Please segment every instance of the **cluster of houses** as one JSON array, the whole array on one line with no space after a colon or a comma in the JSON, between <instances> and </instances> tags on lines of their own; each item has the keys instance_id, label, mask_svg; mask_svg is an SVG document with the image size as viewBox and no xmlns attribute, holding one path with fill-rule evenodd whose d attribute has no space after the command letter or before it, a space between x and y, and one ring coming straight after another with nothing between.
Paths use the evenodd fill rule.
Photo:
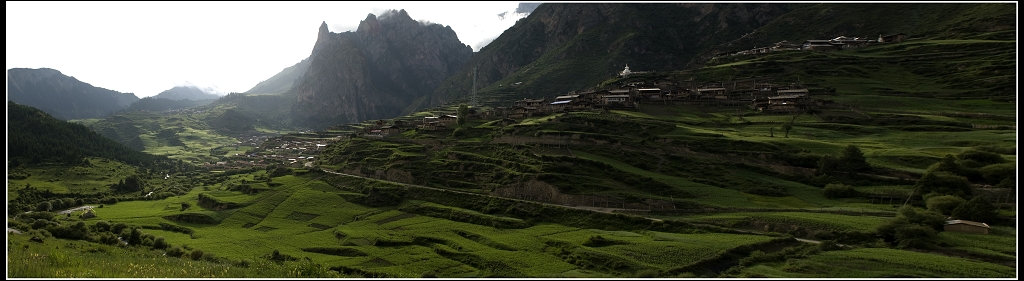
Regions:
<instances>
[{"instance_id":1,"label":"cluster of houses","mask_svg":"<svg viewBox=\"0 0 1024 281\"><path fill-rule=\"evenodd\" d=\"M330 143L337 139L321 140L307 140L284 137L272 138L255 136L246 143L259 147L243 155L230 156L228 161L209 162L204 164L204 167L212 169L231 169L255 167L263 167L271 163L288 165L292 167L307 167L312 166L317 155ZM255 139L263 139L262 143L256 144Z\"/></svg>"},{"instance_id":2,"label":"cluster of houses","mask_svg":"<svg viewBox=\"0 0 1024 281\"><path fill-rule=\"evenodd\" d=\"M717 81L698 84L691 79L682 83L665 79L656 80L652 83L638 82L631 82L614 89L576 91L550 99L524 99L513 102L511 106L494 108L493 112L484 113L498 118L519 119L560 112L585 111L607 109L637 109L643 104L682 104L705 105L745 105L759 111L772 112L789 112L805 110L828 102L810 99L810 89L797 85L779 85L766 81L759 81L755 78L742 78L729 81Z\"/></svg>"},{"instance_id":3,"label":"cluster of houses","mask_svg":"<svg viewBox=\"0 0 1024 281\"><path fill-rule=\"evenodd\" d=\"M729 56L739 55L760 54L781 51L832 51L861 48L872 44L881 43L896 43L906 41L907 35L903 33L897 33L888 35L881 35L876 39L872 39L857 37L852 37L840 36L836 38L824 40L806 40L799 44L794 44L784 40L776 43L770 46L760 47L756 47L752 49L735 52L727 52L716 54L714 58Z\"/></svg>"},{"instance_id":4,"label":"cluster of houses","mask_svg":"<svg viewBox=\"0 0 1024 281\"><path fill-rule=\"evenodd\" d=\"M585 111L595 111L611 109L635 110L644 104L674 104L747 106L759 111L785 113L805 110L816 107L826 105L828 101L810 99L810 89L795 84L780 85L754 78L744 78L698 84L691 79L680 82L664 79L660 79L650 83L638 81L628 82L615 89L590 90L576 91L550 99L546 98L534 99L526 98L514 101L508 107L497 107L480 113L472 107L467 117L475 119L502 120L502 124L514 123L526 118L564 112ZM454 114L441 114L436 116L408 119L379 120L367 126L357 129L357 133L365 137L384 137L412 129L423 131L431 131L440 130L454 126L459 118Z\"/></svg>"}]
</instances>

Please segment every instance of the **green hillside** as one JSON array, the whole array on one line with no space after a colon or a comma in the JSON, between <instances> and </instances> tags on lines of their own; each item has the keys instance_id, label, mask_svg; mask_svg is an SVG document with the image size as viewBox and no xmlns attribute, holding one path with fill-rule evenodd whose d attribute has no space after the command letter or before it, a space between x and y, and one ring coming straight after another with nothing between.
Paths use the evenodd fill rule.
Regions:
<instances>
[{"instance_id":1,"label":"green hillside","mask_svg":"<svg viewBox=\"0 0 1024 281\"><path fill-rule=\"evenodd\" d=\"M17 278L862 278L1016 278L1018 261L1016 227L1016 45L1007 4L794 4L770 9L761 4L723 5L709 3L580 5L544 3L478 54L468 66L495 58L509 58L508 64L480 64L482 106L465 105L466 71L444 82L436 97L419 99L404 117L337 125L316 133L292 125L292 95L231 94L207 105L175 111L131 111L75 124L56 120L32 108L9 102L8 277ZM858 36L862 32L908 32L909 40L834 51L775 51L761 54L710 56L745 44L836 35ZM641 73L616 77L620 59ZM150 165L174 158L176 167ZM694 30L673 27L688 21ZM523 97L546 99L532 104ZM643 69L648 63L665 69Z\"/></svg>"},{"instance_id":2,"label":"green hillside","mask_svg":"<svg viewBox=\"0 0 1024 281\"><path fill-rule=\"evenodd\" d=\"M165 165L169 164L166 158L135 151L125 146L106 138L82 125L59 120L37 109L9 101L7 105L8 113L8 159L13 162L15 167L21 164L34 164L47 162L80 163L87 157L99 157L121 161L130 164L140 166L148 166Z\"/></svg>"}]
</instances>

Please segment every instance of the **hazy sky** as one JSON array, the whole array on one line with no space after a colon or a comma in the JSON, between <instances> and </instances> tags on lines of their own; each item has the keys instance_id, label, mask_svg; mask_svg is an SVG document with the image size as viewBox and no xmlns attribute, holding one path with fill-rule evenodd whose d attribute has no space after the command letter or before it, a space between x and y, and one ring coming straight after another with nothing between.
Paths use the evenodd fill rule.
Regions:
<instances>
[{"instance_id":1,"label":"hazy sky","mask_svg":"<svg viewBox=\"0 0 1024 281\"><path fill-rule=\"evenodd\" d=\"M198 2L14 2L6 1L7 68L51 68L97 87L132 93L141 98L154 95L178 85L191 84L225 93L243 92L310 55L321 23L326 22L331 32L353 31L369 13L377 15L388 9L405 9L413 19L451 26L462 42L477 51L525 15L513 13L519 2ZM508 12L503 20L497 15Z\"/></svg>"}]
</instances>

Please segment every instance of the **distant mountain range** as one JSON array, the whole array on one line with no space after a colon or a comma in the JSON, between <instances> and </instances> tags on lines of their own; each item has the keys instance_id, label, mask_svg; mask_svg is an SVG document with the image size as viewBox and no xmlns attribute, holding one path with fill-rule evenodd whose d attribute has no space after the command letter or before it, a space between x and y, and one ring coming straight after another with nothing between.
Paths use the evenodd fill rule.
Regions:
<instances>
[{"instance_id":1,"label":"distant mountain range","mask_svg":"<svg viewBox=\"0 0 1024 281\"><path fill-rule=\"evenodd\" d=\"M57 70L46 68L35 69L19 68L14 68L7 71L8 94L8 100L21 104L37 108L56 118L64 120L94 118L102 117L126 108L140 98L131 93L123 93L112 90L96 87L63 74Z\"/></svg>"},{"instance_id":2,"label":"distant mountain range","mask_svg":"<svg viewBox=\"0 0 1024 281\"><path fill-rule=\"evenodd\" d=\"M152 97L173 100L190 100L194 101L207 100L211 100L219 98L220 96L204 92L204 91L195 86L175 86Z\"/></svg>"}]
</instances>

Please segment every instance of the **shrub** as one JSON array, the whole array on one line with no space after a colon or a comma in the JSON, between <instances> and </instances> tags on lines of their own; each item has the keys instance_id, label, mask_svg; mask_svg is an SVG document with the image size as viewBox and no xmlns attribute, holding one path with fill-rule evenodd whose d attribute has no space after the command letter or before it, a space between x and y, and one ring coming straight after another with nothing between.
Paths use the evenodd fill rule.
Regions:
<instances>
[{"instance_id":1,"label":"shrub","mask_svg":"<svg viewBox=\"0 0 1024 281\"><path fill-rule=\"evenodd\" d=\"M997 216L994 206L986 199L980 196L977 196L956 208L952 212L952 216L959 219L982 222L991 222L995 220Z\"/></svg>"},{"instance_id":2,"label":"shrub","mask_svg":"<svg viewBox=\"0 0 1024 281\"><path fill-rule=\"evenodd\" d=\"M842 198L849 198L856 197L860 196L860 192L848 185L832 183L825 186L823 190L823 195L827 198L833 199Z\"/></svg>"},{"instance_id":3,"label":"shrub","mask_svg":"<svg viewBox=\"0 0 1024 281\"><path fill-rule=\"evenodd\" d=\"M943 195L941 196L937 196L931 197L926 200L926 204L929 211L931 211L945 215L949 215L952 214L953 210L958 207L967 201L955 195Z\"/></svg>"},{"instance_id":4,"label":"shrub","mask_svg":"<svg viewBox=\"0 0 1024 281\"><path fill-rule=\"evenodd\" d=\"M176 257L180 257L184 255L185 253L183 249L181 247L177 246L173 246L168 249L166 253L169 256Z\"/></svg>"},{"instance_id":5,"label":"shrub","mask_svg":"<svg viewBox=\"0 0 1024 281\"><path fill-rule=\"evenodd\" d=\"M36 206L35 211L40 212L47 212L53 209L52 203L48 202L41 202Z\"/></svg>"},{"instance_id":6,"label":"shrub","mask_svg":"<svg viewBox=\"0 0 1024 281\"><path fill-rule=\"evenodd\" d=\"M204 255L203 251L202 251L198 249L194 249L189 253L189 257L193 260L200 260L203 256Z\"/></svg>"},{"instance_id":7,"label":"shrub","mask_svg":"<svg viewBox=\"0 0 1024 281\"><path fill-rule=\"evenodd\" d=\"M963 161L963 163L971 163L967 166L971 168L976 168L988 165L994 164L998 164L1006 162L1000 155L995 153L971 149L963 152L957 155L956 158Z\"/></svg>"},{"instance_id":8,"label":"shrub","mask_svg":"<svg viewBox=\"0 0 1024 281\"><path fill-rule=\"evenodd\" d=\"M870 168L862 151L857 147L853 145L849 145L843 150L842 154L838 160L839 168L849 171L859 171L866 170Z\"/></svg>"},{"instance_id":9,"label":"shrub","mask_svg":"<svg viewBox=\"0 0 1024 281\"><path fill-rule=\"evenodd\" d=\"M51 212L41 211L39 212L35 212L27 213L22 215L23 218L36 219L52 220L54 219L56 214Z\"/></svg>"},{"instance_id":10,"label":"shrub","mask_svg":"<svg viewBox=\"0 0 1024 281\"><path fill-rule=\"evenodd\" d=\"M119 234L128 226L124 223L117 223L110 227L110 232L115 234Z\"/></svg>"},{"instance_id":11,"label":"shrub","mask_svg":"<svg viewBox=\"0 0 1024 281\"><path fill-rule=\"evenodd\" d=\"M935 172L928 172L914 184L918 194L922 194L935 193L945 195L955 195L963 197L972 194L972 189L969 181L965 177L945 172L933 171Z\"/></svg>"},{"instance_id":12,"label":"shrub","mask_svg":"<svg viewBox=\"0 0 1024 281\"><path fill-rule=\"evenodd\" d=\"M1005 163L1001 164L995 164L982 167L978 170L986 181L990 183L999 183L1003 181L1008 178L1015 177L1016 171L1015 163Z\"/></svg>"},{"instance_id":13,"label":"shrub","mask_svg":"<svg viewBox=\"0 0 1024 281\"><path fill-rule=\"evenodd\" d=\"M931 245L930 239L936 235L936 231L933 229L923 225L915 224L907 224L899 226L895 229L895 236L898 247L905 248L909 247L918 248L925 248Z\"/></svg>"}]
</instances>

